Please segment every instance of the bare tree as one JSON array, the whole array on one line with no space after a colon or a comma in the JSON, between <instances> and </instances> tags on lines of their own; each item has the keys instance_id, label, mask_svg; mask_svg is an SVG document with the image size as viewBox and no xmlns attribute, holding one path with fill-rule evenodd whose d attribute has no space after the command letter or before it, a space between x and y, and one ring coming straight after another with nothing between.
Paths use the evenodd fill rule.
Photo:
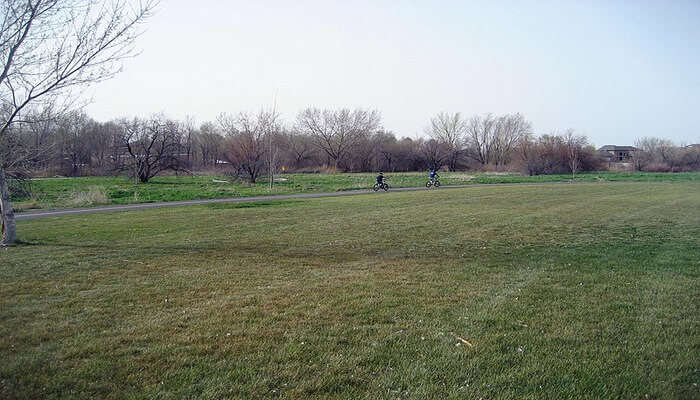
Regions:
<instances>
[{"instance_id":1,"label":"bare tree","mask_svg":"<svg viewBox=\"0 0 700 400\"><path fill-rule=\"evenodd\" d=\"M562 134L553 133L535 138L528 136L519 142L516 153L519 157L526 172L531 175L546 174L556 174L569 172L573 175L580 171L600 170L602 161L599 154L592 146L588 144L588 140L585 136L577 135L573 129L569 129Z\"/></svg>"},{"instance_id":2,"label":"bare tree","mask_svg":"<svg viewBox=\"0 0 700 400\"><path fill-rule=\"evenodd\" d=\"M21 119L19 115L30 108L52 103L69 105L74 98L72 89L110 78L120 70L120 60L133 54L133 44L140 31L138 26L148 18L156 3L148 0L136 7L130 7L122 0L3 0L0 4L0 57L4 61L0 73L0 143L11 125ZM0 161L0 208L2 231L2 244L13 243L17 237L13 210L7 188L5 169Z\"/></svg>"},{"instance_id":3,"label":"bare tree","mask_svg":"<svg viewBox=\"0 0 700 400\"><path fill-rule=\"evenodd\" d=\"M200 164L205 167L210 165L215 167L221 160L224 138L220 133L217 126L209 121L200 126L199 133L196 138L196 145L199 150Z\"/></svg>"},{"instance_id":4,"label":"bare tree","mask_svg":"<svg viewBox=\"0 0 700 400\"><path fill-rule=\"evenodd\" d=\"M381 130L372 136L373 148L377 153L376 160L378 169L386 171L395 171L396 167L395 163L396 159L397 145L396 146L397 140L393 132L389 131L385 131Z\"/></svg>"},{"instance_id":5,"label":"bare tree","mask_svg":"<svg viewBox=\"0 0 700 400\"><path fill-rule=\"evenodd\" d=\"M670 140L653 137L644 137L635 142L636 149L632 155L634 165L636 170L666 170L673 171L693 169L697 169L698 164L698 153L700 149L697 145L685 146L678 146Z\"/></svg>"},{"instance_id":6,"label":"bare tree","mask_svg":"<svg viewBox=\"0 0 700 400\"><path fill-rule=\"evenodd\" d=\"M89 124L87 138L87 145L89 154L88 161L93 173L97 169L101 175L110 172L114 172L115 168L110 171L110 163L109 152L114 144L113 138L118 131L118 127L114 122L100 123L93 121Z\"/></svg>"},{"instance_id":7,"label":"bare tree","mask_svg":"<svg viewBox=\"0 0 700 400\"><path fill-rule=\"evenodd\" d=\"M466 133L467 155L483 166L489 164L492 160L492 151L493 143L497 128L497 120L492 114L488 114L481 116L475 116L469 119L466 125Z\"/></svg>"},{"instance_id":8,"label":"bare tree","mask_svg":"<svg viewBox=\"0 0 700 400\"><path fill-rule=\"evenodd\" d=\"M691 169L696 171L700 169L700 145L697 144L693 145L688 145L684 147L683 152L683 161L687 168Z\"/></svg>"},{"instance_id":9,"label":"bare tree","mask_svg":"<svg viewBox=\"0 0 700 400\"><path fill-rule=\"evenodd\" d=\"M83 112L70 112L58 119L58 131L59 139L61 164L66 166L64 168L67 176L79 176L82 167L88 164L90 156L88 147L89 143L88 129L91 121L89 117Z\"/></svg>"},{"instance_id":10,"label":"bare tree","mask_svg":"<svg viewBox=\"0 0 700 400\"><path fill-rule=\"evenodd\" d=\"M234 174L245 176L250 183L255 183L259 176L265 171L266 167L270 167L268 155L270 148L271 135L277 133L278 115L275 111L260 111L256 116L248 113L241 113L236 116L232 116L228 114L221 114L217 120L225 133L228 141L224 155L234 169Z\"/></svg>"},{"instance_id":11,"label":"bare tree","mask_svg":"<svg viewBox=\"0 0 700 400\"><path fill-rule=\"evenodd\" d=\"M587 145L587 139L585 136L577 135L573 129L567 129L564 134L563 137L567 152L567 159L569 168L572 174L572 178L576 178L574 177L580 166L583 151L583 147Z\"/></svg>"},{"instance_id":12,"label":"bare tree","mask_svg":"<svg viewBox=\"0 0 700 400\"><path fill-rule=\"evenodd\" d=\"M512 155L517 144L528 137L532 134L532 128L530 123L526 121L523 115L518 113L514 114L507 114L497 118L496 126L490 147L491 161L500 167L510 163Z\"/></svg>"},{"instance_id":13,"label":"bare tree","mask_svg":"<svg viewBox=\"0 0 700 400\"><path fill-rule=\"evenodd\" d=\"M648 166L656 161L661 161L655 159L659 151L661 139L650 137L643 137L635 141L636 150L632 154L632 159L635 169L639 171L645 170Z\"/></svg>"},{"instance_id":14,"label":"bare tree","mask_svg":"<svg viewBox=\"0 0 700 400\"><path fill-rule=\"evenodd\" d=\"M414 140L410 138L404 138L396 142L395 147L393 151L395 156L392 165L396 167L392 168L399 171L408 171L425 170L427 166L420 150L423 143L423 139Z\"/></svg>"},{"instance_id":15,"label":"bare tree","mask_svg":"<svg viewBox=\"0 0 700 400\"><path fill-rule=\"evenodd\" d=\"M516 149L524 170L531 176L540 174L544 172L543 160L539 153L540 146L536 140L528 136L519 142Z\"/></svg>"},{"instance_id":16,"label":"bare tree","mask_svg":"<svg viewBox=\"0 0 700 400\"><path fill-rule=\"evenodd\" d=\"M279 120L279 115L275 106L273 109L267 112L261 111L258 116L258 120L266 139L268 147L267 152L267 160L269 184L268 190L272 191L274 182L274 175L277 170L277 165L279 149L279 144L281 141L280 132L282 131Z\"/></svg>"},{"instance_id":17,"label":"bare tree","mask_svg":"<svg viewBox=\"0 0 700 400\"><path fill-rule=\"evenodd\" d=\"M348 109L333 110L312 108L307 108L298 115L297 122L297 129L313 137L315 143L328 157L334 164L336 168L344 167L344 163L350 152L362 139L380 127L381 118L378 111L358 109L352 111Z\"/></svg>"},{"instance_id":18,"label":"bare tree","mask_svg":"<svg viewBox=\"0 0 700 400\"><path fill-rule=\"evenodd\" d=\"M440 142L434 139L428 139L430 140L423 141L420 146L420 152L424 161L430 169L440 169L445 163L449 156L450 152L445 143Z\"/></svg>"},{"instance_id":19,"label":"bare tree","mask_svg":"<svg viewBox=\"0 0 700 400\"><path fill-rule=\"evenodd\" d=\"M670 140L660 140L658 147L658 152L660 156L662 161L669 167L671 171L675 171L682 165L683 152L681 147L676 145Z\"/></svg>"},{"instance_id":20,"label":"bare tree","mask_svg":"<svg viewBox=\"0 0 700 400\"><path fill-rule=\"evenodd\" d=\"M532 135L531 125L521 114L517 113L497 117L490 114L472 117L466 124L466 141L467 147L466 152L468 156L482 165L493 164L500 166L508 164L519 142Z\"/></svg>"},{"instance_id":21,"label":"bare tree","mask_svg":"<svg viewBox=\"0 0 700 400\"><path fill-rule=\"evenodd\" d=\"M186 159L185 164L188 169L192 169L193 163L193 156L195 139L198 133L195 127L194 118L187 116L183 124L184 133L183 138L184 142L183 145Z\"/></svg>"},{"instance_id":22,"label":"bare tree","mask_svg":"<svg viewBox=\"0 0 700 400\"><path fill-rule=\"evenodd\" d=\"M177 122L166 120L160 116L155 116L148 120L123 121L122 126L122 137L121 141L129 156L129 162L125 165L130 171L135 180L145 183L161 172L167 170L182 170L179 157L181 130Z\"/></svg>"},{"instance_id":23,"label":"bare tree","mask_svg":"<svg viewBox=\"0 0 700 400\"><path fill-rule=\"evenodd\" d=\"M287 159L291 164L290 166L297 170L307 166L307 163L314 159L318 150L314 143L313 138L307 135L302 134L295 130L291 130L283 135L284 145L287 155Z\"/></svg>"},{"instance_id":24,"label":"bare tree","mask_svg":"<svg viewBox=\"0 0 700 400\"><path fill-rule=\"evenodd\" d=\"M429 127L426 129L426 133L433 139L440 143L442 148L447 152L445 161L446 161L450 170L456 170L460 155L461 155L467 128L467 124L459 112L455 113L449 113L441 112L431 119Z\"/></svg>"},{"instance_id":25,"label":"bare tree","mask_svg":"<svg viewBox=\"0 0 700 400\"><path fill-rule=\"evenodd\" d=\"M6 131L4 144L0 144L3 153L0 157L6 172L12 177L24 176L29 170L37 171L60 162L60 158L56 153L58 139L56 134L57 128L57 119L51 108L43 110L35 110L23 116L22 122L14 125Z\"/></svg>"}]
</instances>

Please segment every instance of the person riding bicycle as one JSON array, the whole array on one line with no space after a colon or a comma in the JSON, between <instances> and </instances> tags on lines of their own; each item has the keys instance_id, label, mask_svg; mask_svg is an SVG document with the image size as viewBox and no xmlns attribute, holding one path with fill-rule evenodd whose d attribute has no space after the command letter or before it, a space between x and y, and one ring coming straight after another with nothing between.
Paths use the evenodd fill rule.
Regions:
<instances>
[{"instance_id":1,"label":"person riding bicycle","mask_svg":"<svg viewBox=\"0 0 700 400\"><path fill-rule=\"evenodd\" d=\"M433 167L430 171L429 176L430 181L432 181L434 182L439 176L436 169L434 168Z\"/></svg>"},{"instance_id":2,"label":"person riding bicycle","mask_svg":"<svg viewBox=\"0 0 700 400\"><path fill-rule=\"evenodd\" d=\"M376 183L381 186L384 182L384 179L383 172L379 172L379 173L376 178Z\"/></svg>"}]
</instances>

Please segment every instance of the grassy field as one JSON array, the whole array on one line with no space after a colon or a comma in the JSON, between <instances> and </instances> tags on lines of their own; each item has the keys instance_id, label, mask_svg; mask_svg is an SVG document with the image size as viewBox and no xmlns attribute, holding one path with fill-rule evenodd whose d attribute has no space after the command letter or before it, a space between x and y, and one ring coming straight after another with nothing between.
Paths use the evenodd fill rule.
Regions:
<instances>
[{"instance_id":1,"label":"grassy field","mask_svg":"<svg viewBox=\"0 0 700 400\"><path fill-rule=\"evenodd\" d=\"M170 399L192 398L543 399L687 399L700 397L700 184L696 182L646 183L476 187L452 190L376 194L343 198L187 207L18 222L22 244L0 252L0 398L147 398Z\"/></svg>"},{"instance_id":2,"label":"grassy field","mask_svg":"<svg viewBox=\"0 0 700 400\"><path fill-rule=\"evenodd\" d=\"M86 207L107 204L130 204L151 202L240 197L268 194L278 194L345 191L370 188L374 183L374 174L368 173L360 174L289 174L281 175L270 193L264 179L256 185L241 183L222 184L213 182L214 179L226 181L227 177L197 176L175 176L157 177L147 184L137 184L132 180L122 177L98 177L47 179L34 180L29 182L30 195L15 198L15 208L19 211L42 208L63 208ZM513 174L453 173L446 172L441 174L442 185L568 181L572 179L571 175L556 175L526 176ZM610 172L578 174L574 180L582 182L619 181L700 181L700 173L672 173ZM397 173L387 174L391 187L408 187L423 186L428 178L425 173Z\"/></svg>"}]
</instances>

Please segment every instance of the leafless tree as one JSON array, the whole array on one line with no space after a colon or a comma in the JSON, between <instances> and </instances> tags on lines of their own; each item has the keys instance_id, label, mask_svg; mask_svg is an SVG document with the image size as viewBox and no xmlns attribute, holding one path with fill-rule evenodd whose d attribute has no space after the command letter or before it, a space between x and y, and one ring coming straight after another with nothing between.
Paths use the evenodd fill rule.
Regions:
<instances>
[{"instance_id":1,"label":"leafless tree","mask_svg":"<svg viewBox=\"0 0 700 400\"><path fill-rule=\"evenodd\" d=\"M600 170L602 161L597 151L589 144L585 136L577 135L574 130L570 129L561 134L555 133L534 138L529 135L518 143L515 154L520 158L523 168L529 175L548 174L556 174L569 172L574 174L580 171Z\"/></svg>"},{"instance_id":2,"label":"leafless tree","mask_svg":"<svg viewBox=\"0 0 700 400\"><path fill-rule=\"evenodd\" d=\"M577 171L579 170L584 146L588 145L586 136L577 135L573 129L567 129L563 135L564 142L566 147L568 165L574 179Z\"/></svg>"},{"instance_id":3,"label":"leafless tree","mask_svg":"<svg viewBox=\"0 0 700 400\"><path fill-rule=\"evenodd\" d=\"M431 119L429 127L426 130L427 135L439 143L441 148L446 152L446 161L449 169L453 171L457 169L459 158L462 153L467 126L467 122L462 117L460 113L449 113L441 112Z\"/></svg>"},{"instance_id":4,"label":"leafless tree","mask_svg":"<svg viewBox=\"0 0 700 400\"><path fill-rule=\"evenodd\" d=\"M519 142L516 148L516 153L520 160L521 165L527 174L531 176L535 175L542 174L544 170L543 160L539 153L540 147L535 139L528 136Z\"/></svg>"},{"instance_id":5,"label":"leafless tree","mask_svg":"<svg viewBox=\"0 0 700 400\"><path fill-rule=\"evenodd\" d=\"M88 163L93 168L91 172L97 172L101 174L106 174L114 172L119 169L114 167L110 158L110 151L113 146L118 148L119 142L114 139L119 137L119 128L114 122L98 123L93 121L89 124L87 136L87 145L89 154Z\"/></svg>"},{"instance_id":6,"label":"leafless tree","mask_svg":"<svg viewBox=\"0 0 700 400\"><path fill-rule=\"evenodd\" d=\"M58 137L60 149L59 157L61 158L61 164L66 166L64 169L67 176L79 176L82 167L88 164L90 160L89 140L93 132L89 132L90 119L84 112L71 112L58 118Z\"/></svg>"},{"instance_id":7,"label":"leafless tree","mask_svg":"<svg viewBox=\"0 0 700 400\"><path fill-rule=\"evenodd\" d=\"M214 123L206 122L200 126L199 133L196 138L196 144L199 151L200 163L203 167L212 166L216 166L218 162L222 161L223 144L224 140L223 136L220 134L219 129Z\"/></svg>"},{"instance_id":8,"label":"leafless tree","mask_svg":"<svg viewBox=\"0 0 700 400\"><path fill-rule=\"evenodd\" d=\"M683 152L682 147L675 145L671 140L660 140L658 147L658 152L660 156L662 161L669 167L671 171L675 171L682 166Z\"/></svg>"},{"instance_id":9,"label":"leafless tree","mask_svg":"<svg viewBox=\"0 0 700 400\"><path fill-rule=\"evenodd\" d=\"M24 112L31 108L43 108L47 103L70 105L78 88L107 79L115 75L120 70L120 60L133 54L133 44L140 31L140 24L146 20L155 6L155 2L148 0L135 7L131 7L121 0L3 0L0 4L0 57L3 61L0 73L0 144L12 124L20 120ZM0 209L2 230L2 244L14 243L16 237L16 227L6 179L5 169L0 161Z\"/></svg>"},{"instance_id":10,"label":"leafless tree","mask_svg":"<svg viewBox=\"0 0 700 400\"><path fill-rule=\"evenodd\" d=\"M423 143L423 139L414 140L410 138L404 138L396 142L394 152L394 159L392 163L395 167L393 169L400 171L411 171L424 170L430 167L426 163L420 151Z\"/></svg>"},{"instance_id":11,"label":"leafless tree","mask_svg":"<svg viewBox=\"0 0 700 400\"><path fill-rule=\"evenodd\" d=\"M155 116L147 120L135 119L131 121L123 121L122 126L122 146L126 149L129 160L126 165L134 179L146 184L152 178L161 172L167 170L183 170L180 164L180 138L182 134L178 122L165 120L162 116Z\"/></svg>"},{"instance_id":12,"label":"leafless tree","mask_svg":"<svg viewBox=\"0 0 700 400\"><path fill-rule=\"evenodd\" d=\"M632 160L636 170L641 171L645 170L652 163L660 161L655 159L658 154L659 147L661 140L657 138L649 137L643 137L635 141L635 146L637 150L632 153Z\"/></svg>"},{"instance_id":13,"label":"leafless tree","mask_svg":"<svg viewBox=\"0 0 700 400\"><path fill-rule=\"evenodd\" d=\"M466 138L467 150L466 154L483 166L492 162L493 155L492 150L493 144L497 129L497 118L490 114L480 116L473 116L466 124Z\"/></svg>"},{"instance_id":14,"label":"leafless tree","mask_svg":"<svg viewBox=\"0 0 700 400\"><path fill-rule=\"evenodd\" d=\"M292 130L285 133L282 137L284 141L284 147L286 151L289 166L297 170L306 167L309 162L313 162L317 155L318 148L315 146L313 138L311 136L305 135L295 130Z\"/></svg>"},{"instance_id":15,"label":"leafless tree","mask_svg":"<svg viewBox=\"0 0 700 400\"><path fill-rule=\"evenodd\" d=\"M350 152L363 138L380 128L381 117L378 111L358 109L322 110L315 108L307 108L300 113L297 118L297 129L302 132L314 138L315 144L324 152L337 168L343 167Z\"/></svg>"},{"instance_id":16,"label":"leafless tree","mask_svg":"<svg viewBox=\"0 0 700 400\"><path fill-rule=\"evenodd\" d=\"M6 172L12 176L22 176L30 171L37 171L59 162L56 155L57 146L57 117L50 108L43 110L33 110L24 116L21 123L15 124L12 128L7 130L5 135L6 145L0 145L0 149L4 149L4 155L0 157Z\"/></svg>"},{"instance_id":17,"label":"leafless tree","mask_svg":"<svg viewBox=\"0 0 700 400\"><path fill-rule=\"evenodd\" d=\"M447 161L450 155L450 150L445 143L440 142L435 139L428 139L430 140L423 141L420 146L420 153L428 168L433 169L440 169Z\"/></svg>"},{"instance_id":18,"label":"leafless tree","mask_svg":"<svg viewBox=\"0 0 700 400\"><path fill-rule=\"evenodd\" d=\"M700 145L689 145L684 147L683 152L683 161L687 168L695 171L700 170Z\"/></svg>"},{"instance_id":19,"label":"leafless tree","mask_svg":"<svg viewBox=\"0 0 700 400\"><path fill-rule=\"evenodd\" d=\"M234 169L234 175L245 176L250 183L255 183L259 176L269 167L268 153L270 149L270 135L278 131L278 114L273 111L261 111L256 115L241 113L236 116L225 114L219 116L218 121L227 138L225 157Z\"/></svg>"},{"instance_id":20,"label":"leafless tree","mask_svg":"<svg viewBox=\"0 0 700 400\"><path fill-rule=\"evenodd\" d=\"M274 175L277 171L277 165L279 157L279 147L282 140L280 136L282 129L278 112L277 113L276 107L267 112L261 111L258 117L259 122L262 126L267 143L267 165L269 189L272 192L274 181Z\"/></svg>"},{"instance_id":21,"label":"leafless tree","mask_svg":"<svg viewBox=\"0 0 700 400\"><path fill-rule=\"evenodd\" d=\"M531 125L521 114L517 113L497 117L490 114L472 117L466 124L466 141L467 147L466 154L481 165L494 164L498 166L503 166L509 163L518 143L532 135Z\"/></svg>"},{"instance_id":22,"label":"leafless tree","mask_svg":"<svg viewBox=\"0 0 700 400\"><path fill-rule=\"evenodd\" d=\"M395 171L396 167L395 163L397 150L397 140L395 135L390 131L381 130L372 136L373 150L377 153L375 157L377 165L375 169L378 169L384 171Z\"/></svg>"},{"instance_id":23,"label":"leafless tree","mask_svg":"<svg viewBox=\"0 0 700 400\"><path fill-rule=\"evenodd\" d=\"M700 167L700 145L678 145L670 140L654 137L644 137L635 142L636 151L632 154L634 165L637 170L668 171L677 171L698 170Z\"/></svg>"},{"instance_id":24,"label":"leafless tree","mask_svg":"<svg viewBox=\"0 0 700 400\"><path fill-rule=\"evenodd\" d=\"M526 121L522 114L517 113L515 114L507 114L497 118L496 126L490 147L490 153L491 162L499 166L503 166L510 163L512 154L515 148L520 141L525 139L532 134L532 128L530 123Z\"/></svg>"},{"instance_id":25,"label":"leafless tree","mask_svg":"<svg viewBox=\"0 0 700 400\"><path fill-rule=\"evenodd\" d=\"M197 134L197 130L195 126L194 118L188 116L185 120L182 125L184 131L183 140L183 149L185 153L185 160L184 165L189 169L191 169L193 165L193 155L195 142Z\"/></svg>"}]
</instances>

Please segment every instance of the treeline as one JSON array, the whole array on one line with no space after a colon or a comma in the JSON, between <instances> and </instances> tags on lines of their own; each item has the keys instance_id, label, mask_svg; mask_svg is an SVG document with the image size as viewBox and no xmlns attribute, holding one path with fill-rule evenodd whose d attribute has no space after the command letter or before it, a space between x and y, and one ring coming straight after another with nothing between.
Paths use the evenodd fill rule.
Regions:
<instances>
[{"instance_id":1,"label":"treeline","mask_svg":"<svg viewBox=\"0 0 700 400\"><path fill-rule=\"evenodd\" d=\"M651 137L646 137L636 141L635 146L637 150L634 152L632 158L635 169L640 171L659 172L671 172L694 171L700 170L700 144L695 144L683 146L678 146L669 140Z\"/></svg>"},{"instance_id":2,"label":"treeline","mask_svg":"<svg viewBox=\"0 0 700 400\"><path fill-rule=\"evenodd\" d=\"M451 170L516 170L531 174L573 173L604 169L607 164L585 137L570 129L559 133L535 136L531 124L520 114L482 115L465 118L459 113L440 113L429 121L423 138L401 138L382 127L381 116L377 111L361 109L329 109L307 108L299 113L294 121L284 122L275 111L264 110L257 113L222 114L214 121L197 125L191 120L178 121L158 114L147 118L122 119L101 123L80 112L52 116L50 111L24 117L22 121L13 125L2 146L6 169L31 175L69 176L127 174L143 182L166 170L188 172L214 169L252 182L269 173L297 171L306 172L331 171L359 172L368 171L410 171L444 168ZM690 152L659 139L643 139L638 145L642 151L635 155L634 164L638 169L660 169L665 164L669 170L698 167L697 159L689 156Z\"/></svg>"}]
</instances>

